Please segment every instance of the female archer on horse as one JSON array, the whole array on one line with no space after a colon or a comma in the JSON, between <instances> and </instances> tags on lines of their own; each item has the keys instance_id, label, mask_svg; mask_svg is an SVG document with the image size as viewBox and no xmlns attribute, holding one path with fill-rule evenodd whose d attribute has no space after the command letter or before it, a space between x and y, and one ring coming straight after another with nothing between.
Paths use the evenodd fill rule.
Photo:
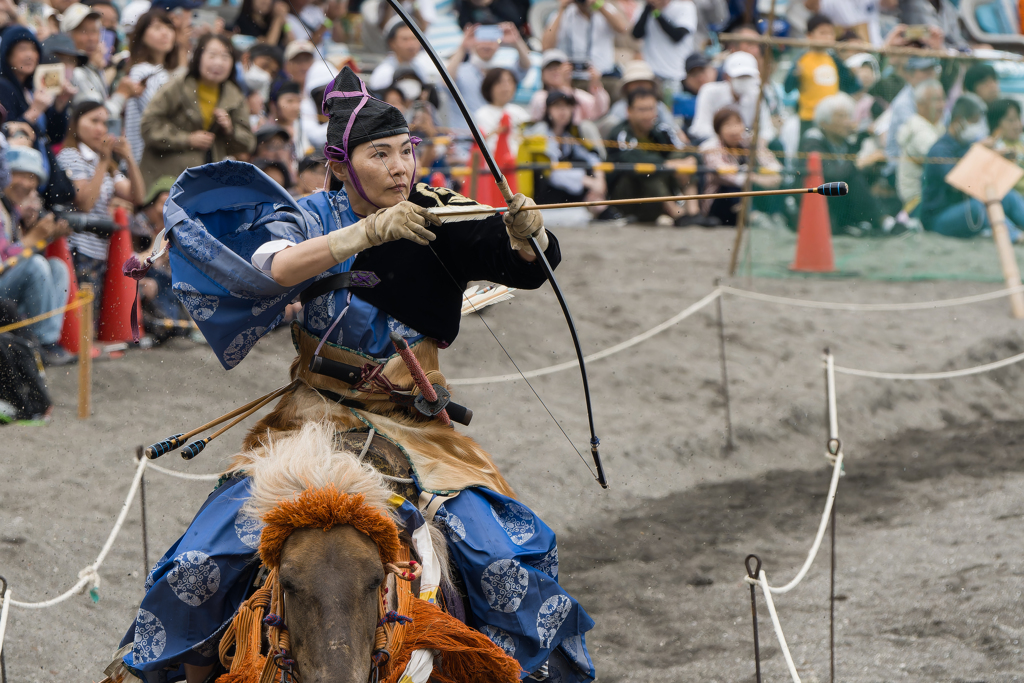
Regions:
<instances>
[{"instance_id":1,"label":"female archer on horse","mask_svg":"<svg viewBox=\"0 0 1024 683\"><path fill-rule=\"evenodd\" d=\"M539 212L518 210L533 201L517 194L505 216L472 210L476 203L447 189L415 182L415 144L401 112L371 96L353 72L346 67L326 91L323 108L329 119L326 153L331 178L342 189L317 193L297 201L250 164L227 161L186 170L173 189L165 211L175 291L226 369L236 366L262 336L282 322L285 307L298 297L304 306L300 323L293 323L292 336L298 355L291 368L292 380L278 406L248 434L242 450L256 452L311 420L333 424L338 443L356 452L369 449L372 463L397 483L398 491L444 530L460 587L442 587L441 599L448 610L488 636L536 679L585 682L596 677L583 637L595 622L558 584L558 558L554 532L518 500L488 454L475 441L409 406L416 392L410 370L395 352L391 332L404 336L432 385L446 387L436 357L458 334L464 291L470 281L485 280L527 290L541 287L546 278L527 240L533 236L553 266L561 260L557 240L546 232ZM262 522L242 509L250 491L248 477L236 475L218 486L188 528L151 571L138 615L122 642L124 665L147 683L206 680L216 666L219 640L255 581ZM350 382L310 370L316 357L361 368ZM465 220L445 222L430 210L442 208L445 214L465 211Z\"/></svg>"}]
</instances>

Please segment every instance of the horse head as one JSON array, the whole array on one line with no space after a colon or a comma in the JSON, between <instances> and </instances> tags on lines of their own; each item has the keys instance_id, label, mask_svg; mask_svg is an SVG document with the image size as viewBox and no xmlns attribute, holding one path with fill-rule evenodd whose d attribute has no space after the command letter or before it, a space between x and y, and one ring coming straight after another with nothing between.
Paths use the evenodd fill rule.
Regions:
<instances>
[{"instance_id":1,"label":"horse head","mask_svg":"<svg viewBox=\"0 0 1024 683\"><path fill-rule=\"evenodd\" d=\"M259 553L266 567L275 570L282 597L280 601L289 645L287 659L292 660L302 683L363 683L369 679L380 644L379 622L390 598L386 584L395 585L384 566L395 563L401 550L394 513L392 493L379 473L352 453L335 448L333 426L307 422L300 431L274 440L235 463L234 470L244 470L251 480L250 512L265 520ZM433 550L443 569L447 567L446 546L434 533Z\"/></svg>"}]
</instances>

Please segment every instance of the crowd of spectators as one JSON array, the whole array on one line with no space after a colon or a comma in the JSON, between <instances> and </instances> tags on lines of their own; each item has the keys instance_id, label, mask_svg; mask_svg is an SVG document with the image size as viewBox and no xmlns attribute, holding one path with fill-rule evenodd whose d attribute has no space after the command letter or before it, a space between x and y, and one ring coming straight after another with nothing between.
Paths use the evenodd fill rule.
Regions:
<instances>
[{"instance_id":1,"label":"crowd of spectators","mask_svg":"<svg viewBox=\"0 0 1024 683\"><path fill-rule=\"evenodd\" d=\"M410 0L405 5L439 48L485 141L519 185L543 203L767 189L803 184L809 158L821 158L824 180L849 183L850 199L829 204L832 230L842 234L881 236L922 229L960 238L982 233L989 227L983 206L944 183L949 168L974 143L982 142L1018 163L1024 163L1020 104L1002 97L996 71L986 62L956 58L970 47L948 0L791 0L778 30L816 41L807 48L771 51L759 40L767 23L743 3L708 0ZM401 109L421 143L417 156L423 178L471 193L482 170L464 116L415 36L383 0L246 0L205 5L197 0L109 0L26 2L0 1L0 98L4 119L0 144L0 258L20 254L23 247L67 236L73 265L37 254L0 273L0 293L27 318L63 305L71 281L90 282L101 299L111 237L101 231L71 231L61 212L75 211L100 220L120 208L129 212L135 249L147 249L163 227L162 208L176 177L188 167L230 158L250 161L297 197L323 188L326 121L320 107L325 88L344 63L359 71L373 94ZM592 220L710 226L736 225L742 202L729 198L701 203L672 201L626 207L594 206ZM147 320L182 320L165 259L158 262L139 288ZM750 206L753 222L779 228L796 225L797 203L761 197ZM60 315L31 326L51 365L71 360L59 345ZM1003 202L1015 240L1024 224L1024 181ZM921 55L879 55L887 47L927 48ZM157 327L160 339L176 331Z\"/></svg>"}]
</instances>

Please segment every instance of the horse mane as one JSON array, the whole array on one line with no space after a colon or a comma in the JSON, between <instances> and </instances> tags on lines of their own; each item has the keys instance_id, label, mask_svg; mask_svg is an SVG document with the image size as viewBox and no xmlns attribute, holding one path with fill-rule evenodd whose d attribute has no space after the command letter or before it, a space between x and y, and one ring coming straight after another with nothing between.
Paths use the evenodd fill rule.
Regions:
<instances>
[{"instance_id":1,"label":"horse mane","mask_svg":"<svg viewBox=\"0 0 1024 683\"><path fill-rule=\"evenodd\" d=\"M243 474L249 477L251 494L244 507L251 516L261 519L282 501L292 500L308 489L317 489L332 485L340 492L352 495L362 495L366 503L397 522L397 517L389 500L393 493L380 473L367 462L359 462L358 454L337 448L334 438L336 427L331 422L308 421L298 430L263 440L258 447L234 456L227 474ZM451 577L447 544L443 533L431 523L430 528L433 548L441 567L442 580L450 584Z\"/></svg>"}]
</instances>

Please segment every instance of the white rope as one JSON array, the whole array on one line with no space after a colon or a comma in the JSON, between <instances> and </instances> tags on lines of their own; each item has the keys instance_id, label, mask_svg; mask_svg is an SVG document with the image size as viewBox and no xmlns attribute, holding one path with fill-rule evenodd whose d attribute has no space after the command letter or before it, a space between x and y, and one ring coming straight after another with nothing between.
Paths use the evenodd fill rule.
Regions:
<instances>
[{"instance_id":1,"label":"white rope","mask_svg":"<svg viewBox=\"0 0 1024 683\"><path fill-rule=\"evenodd\" d=\"M923 310L977 303L1005 297L1024 290L1024 284L978 295L924 302L892 303L846 303L805 300L779 296L725 286L719 286L703 298L666 321L621 343L585 357L586 362L600 360L636 345L660 333L684 320L725 293L739 297L771 303L817 309L849 311L896 311ZM526 372L473 378L450 379L448 384L466 386L507 382L538 377L578 367L578 359ZM885 373L868 374L869 372L836 367L836 371L865 376L892 379L939 379L944 377L929 377L904 375L898 376Z\"/></svg>"},{"instance_id":2,"label":"white rope","mask_svg":"<svg viewBox=\"0 0 1024 683\"><path fill-rule=\"evenodd\" d=\"M827 396L829 421L829 432L830 442L834 440L838 442L838 425L835 384L834 371L834 358L830 351L825 351Z\"/></svg>"},{"instance_id":3,"label":"white rope","mask_svg":"<svg viewBox=\"0 0 1024 683\"><path fill-rule=\"evenodd\" d=\"M1002 298L1024 290L1024 284L1009 288L977 295L950 299L911 303L845 303L795 299L725 286L720 287L721 291L743 298L800 307L833 310L856 311L896 311L919 310L956 306Z\"/></svg>"},{"instance_id":4,"label":"white rope","mask_svg":"<svg viewBox=\"0 0 1024 683\"><path fill-rule=\"evenodd\" d=\"M2 607L0 607L0 655L2 655L8 617L11 600L11 590L9 585L7 585L3 596Z\"/></svg>"},{"instance_id":5,"label":"white rope","mask_svg":"<svg viewBox=\"0 0 1024 683\"><path fill-rule=\"evenodd\" d=\"M784 586L775 587L764 584L765 589L778 594L787 593L798 585L806 575L812 565L820 546L827 528L835 498L839 480L843 472L843 456L841 445L838 440L838 432L835 385L833 369L833 358L831 353L827 352L825 357L828 406L830 433L830 443L837 442L837 453L826 452L826 457L833 463L833 470L825 506L816 536L804 564L794 578ZM754 579L745 576L747 583L755 583Z\"/></svg>"},{"instance_id":6,"label":"white rope","mask_svg":"<svg viewBox=\"0 0 1024 683\"><path fill-rule=\"evenodd\" d=\"M196 474L176 471L171 469L162 467L150 461L149 469L177 478L190 480L213 481L219 480L222 474Z\"/></svg>"},{"instance_id":7,"label":"white rope","mask_svg":"<svg viewBox=\"0 0 1024 683\"><path fill-rule=\"evenodd\" d=\"M11 604L18 607L33 609L47 608L60 603L79 593L91 582L93 589L98 589L101 581L98 571L110 550L124 522L131 504L138 490L142 477L149 462L148 458L141 458L139 462L127 496L113 527L105 543L95 561L80 571L78 582L70 589L58 597L42 602L22 602L11 600Z\"/></svg>"},{"instance_id":8,"label":"white rope","mask_svg":"<svg viewBox=\"0 0 1024 683\"><path fill-rule=\"evenodd\" d=\"M880 379L903 380L937 380L955 378L979 374L1011 365L1019 362L1024 361L1024 352L1011 357L983 365L957 370L927 373L896 373L880 372L835 366L835 371L842 374Z\"/></svg>"},{"instance_id":9,"label":"white rope","mask_svg":"<svg viewBox=\"0 0 1024 683\"><path fill-rule=\"evenodd\" d=\"M715 300L721 293L721 289L717 288L703 298L669 319L654 327L621 343L598 352L584 357L585 362L590 362L602 359L638 344L662 332L689 317ZM521 373L511 373L503 375L449 380L449 385L475 385L505 382L542 376L578 367L578 358L567 362Z\"/></svg>"},{"instance_id":10,"label":"white rope","mask_svg":"<svg viewBox=\"0 0 1024 683\"><path fill-rule=\"evenodd\" d=\"M778 587L766 585L768 590L777 594L787 593L798 585L806 575L816 556L827 528L837 489L839 479L842 472L843 454L841 450L835 457L829 490L823 514L815 539L804 563L797 575L786 585ZM746 577L747 582L753 582L752 578Z\"/></svg>"},{"instance_id":11,"label":"white rope","mask_svg":"<svg viewBox=\"0 0 1024 683\"><path fill-rule=\"evenodd\" d=\"M759 572L759 584L765 597L771 619L773 625L788 668L794 683L801 683L801 680L796 669L792 656L790 652L783 632L781 626L771 594L773 590L768 584L765 572L763 569Z\"/></svg>"}]
</instances>

